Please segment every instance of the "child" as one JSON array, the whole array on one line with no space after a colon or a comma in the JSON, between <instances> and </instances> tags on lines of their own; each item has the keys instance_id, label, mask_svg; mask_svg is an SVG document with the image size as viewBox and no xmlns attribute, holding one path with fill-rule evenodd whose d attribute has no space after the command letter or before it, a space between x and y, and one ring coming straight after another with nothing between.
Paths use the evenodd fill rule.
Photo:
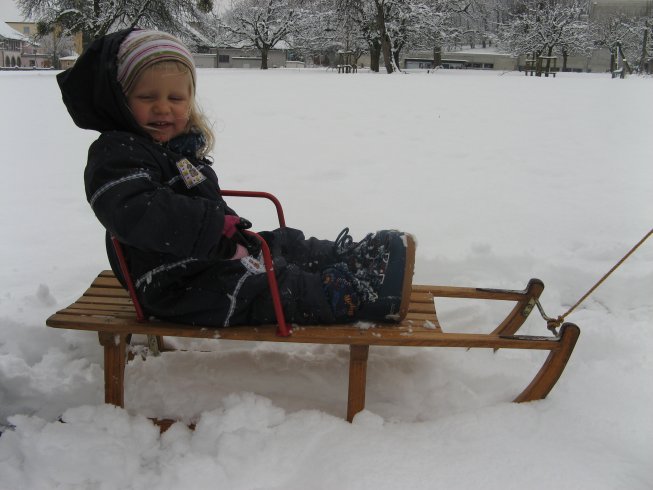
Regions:
<instances>
[{"instance_id":1,"label":"child","mask_svg":"<svg viewBox=\"0 0 653 490\"><path fill-rule=\"evenodd\" d=\"M213 145L212 130L195 103L196 72L191 54L178 39L164 32L128 29L96 39L72 67L57 77L68 112L79 127L101 131L100 137L91 145L84 177L87 199L106 232L121 241L140 301L147 314L175 322L212 326L275 323L274 309L259 251L239 231L245 222L222 200L218 180L206 156ZM395 231L380 231L355 244L345 228L335 242L304 237L302 232L288 227L261 233L271 249L286 320L300 324L328 324L361 320L399 321L405 313L413 267L415 245L412 236ZM107 250L112 268L124 284L113 248L107 239Z\"/></svg>"}]
</instances>

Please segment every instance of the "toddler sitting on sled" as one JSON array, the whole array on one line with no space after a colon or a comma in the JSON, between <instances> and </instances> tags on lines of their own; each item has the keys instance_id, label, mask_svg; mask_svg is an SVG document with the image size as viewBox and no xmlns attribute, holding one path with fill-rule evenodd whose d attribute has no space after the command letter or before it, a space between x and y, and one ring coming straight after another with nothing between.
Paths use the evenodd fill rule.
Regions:
<instances>
[{"instance_id":1,"label":"toddler sitting on sled","mask_svg":"<svg viewBox=\"0 0 653 490\"><path fill-rule=\"evenodd\" d=\"M90 146L84 178L87 200L108 234L121 241L140 303L150 316L182 323L215 326L274 323L275 313L258 243L242 231L249 224L224 202L216 175L207 156L213 145L213 132L195 102L196 71L191 53L177 38L159 31L128 29L95 39L73 67L57 76L66 107L78 127L100 131L100 137ZM406 312L412 276L415 247L413 236L390 229L372 233L355 243L345 228L335 241L306 239L301 231L287 227L261 233L272 253L285 319L296 324L328 324L358 321L400 322ZM113 246L108 242L107 250L112 268L124 284Z\"/></svg>"}]
</instances>

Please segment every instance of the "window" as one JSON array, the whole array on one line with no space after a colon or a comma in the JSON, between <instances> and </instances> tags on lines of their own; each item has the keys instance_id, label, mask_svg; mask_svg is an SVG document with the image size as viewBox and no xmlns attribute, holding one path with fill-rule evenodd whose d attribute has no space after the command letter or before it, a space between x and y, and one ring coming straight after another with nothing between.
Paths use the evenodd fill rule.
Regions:
<instances>
[{"instance_id":1,"label":"window","mask_svg":"<svg viewBox=\"0 0 653 490\"><path fill-rule=\"evenodd\" d=\"M229 60L229 55L219 55L218 58L218 62L221 63L229 63L230 59Z\"/></svg>"}]
</instances>

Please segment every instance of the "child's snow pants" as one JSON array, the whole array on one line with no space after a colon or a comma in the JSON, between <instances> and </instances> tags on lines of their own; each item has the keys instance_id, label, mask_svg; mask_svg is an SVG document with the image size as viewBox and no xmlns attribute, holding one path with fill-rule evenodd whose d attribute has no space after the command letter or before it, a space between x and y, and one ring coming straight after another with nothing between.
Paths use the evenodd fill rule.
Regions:
<instances>
[{"instance_id":1,"label":"child's snow pants","mask_svg":"<svg viewBox=\"0 0 653 490\"><path fill-rule=\"evenodd\" d=\"M222 260L200 267L196 264L187 264L184 274L177 274L172 278L161 278L139 290L139 297L146 312L158 318L180 323L216 326L275 323L276 319L262 257L249 256L239 260ZM290 228L281 228L273 231L261 233L271 249L284 312L287 322L301 324L326 324L336 322L323 291L321 271L338 261L334 248L334 242L312 238L306 239L301 231Z\"/></svg>"}]
</instances>

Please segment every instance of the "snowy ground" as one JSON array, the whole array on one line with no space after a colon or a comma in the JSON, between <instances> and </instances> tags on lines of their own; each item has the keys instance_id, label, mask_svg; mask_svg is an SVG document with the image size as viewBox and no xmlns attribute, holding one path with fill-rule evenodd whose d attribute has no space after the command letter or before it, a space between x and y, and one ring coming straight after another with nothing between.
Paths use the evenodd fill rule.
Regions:
<instances>
[{"instance_id":1,"label":"snowy ground","mask_svg":"<svg viewBox=\"0 0 653 490\"><path fill-rule=\"evenodd\" d=\"M200 345L210 353L188 352L133 362L127 369L126 411L103 405L102 353L95 334L46 329L47 316L73 301L101 269L106 268L102 231L84 200L82 179L86 150L96 134L74 128L61 102L53 73L0 73L0 220L4 237L0 242L0 423L8 427L0 438L0 488L5 489L205 489L551 489L649 489L653 487L653 330L653 241L646 244L570 318L583 330L577 348L560 382L545 401L517 405L509 402L528 382L542 362L543 353L466 351L461 349L372 348L368 370L367 409L350 424L344 422L348 353L345 347L250 344L220 341ZM521 289L532 276L547 284L542 300L549 315L560 315L653 226L653 183L653 79L563 74L552 80L513 73L447 71L388 76L363 73L348 76L316 70L257 71L213 70L199 72L199 98L217 127L216 168L224 188L267 190L281 197L290 225L331 240L346 225L357 238L374 229L396 227L416 233L418 242L416 282ZM510 306L445 299L437 304L445 330L489 331ZM231 200L232 206L262 229L274 226L274 214L267 206ZM195 433L178 424L161 437L145 416L174 416L199 422ZM533 315L524 331L545 335L544 322Z\"/></svg>"}]
</instances>

